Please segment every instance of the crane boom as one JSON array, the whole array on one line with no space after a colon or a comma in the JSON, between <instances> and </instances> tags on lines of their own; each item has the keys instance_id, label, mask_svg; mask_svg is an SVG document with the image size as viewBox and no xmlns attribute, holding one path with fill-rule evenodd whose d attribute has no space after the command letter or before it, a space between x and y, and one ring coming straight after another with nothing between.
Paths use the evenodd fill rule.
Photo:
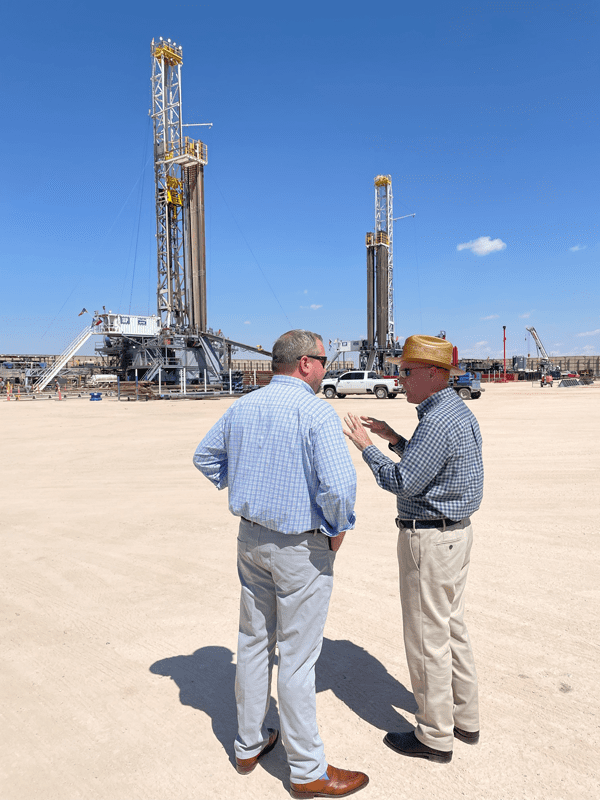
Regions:
<instances>
[{"instance_id":1,"label":"crane boom","mask_svg":"<svg viewBox=\"0 0 600 800\"><path fill-rule=\"evenodd\" d=\"M547 352L535 328L533 327L526 327L526 329L532 336L536 344L536 347L540 355L540 362L541 370L544 375L548 372L554 369L554 365Z\"/></svg>"}]
</instances>

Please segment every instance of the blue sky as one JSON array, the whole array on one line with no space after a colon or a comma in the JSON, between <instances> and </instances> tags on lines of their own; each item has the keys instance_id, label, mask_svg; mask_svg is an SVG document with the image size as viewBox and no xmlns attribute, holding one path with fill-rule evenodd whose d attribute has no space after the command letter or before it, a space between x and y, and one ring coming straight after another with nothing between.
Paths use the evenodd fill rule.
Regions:
<instances>
[{"instance_id":1,"label":"blue sky","mask_svg":"<svg viewBox=\"0 0 600 800\"><path fill-rule=\"evenodd\" d=\"M562 2L380 3L169 2L43 3L35 1L5 11L3 134L5 187L2 200L2 307L0 352L59 353L90 318L77 316L82 307L144 314L156 312L156 268L150 99L150 42L161 35L183 45L183 121L214 123L190 131L207 143L206 214L209 324L233 339L268 348L280 333L295 326L316 330L327 339L366 337L365 233L374 227L374 175L392 175L395 217L414 212L417 217L398 221L394 229L396 335L445 331L462 356L500 356L505 324L508 354L536 353L524 327L534 325L550 354L600 354L599 207L599 9L595 2Z\"/></svg>"}]
</instances>

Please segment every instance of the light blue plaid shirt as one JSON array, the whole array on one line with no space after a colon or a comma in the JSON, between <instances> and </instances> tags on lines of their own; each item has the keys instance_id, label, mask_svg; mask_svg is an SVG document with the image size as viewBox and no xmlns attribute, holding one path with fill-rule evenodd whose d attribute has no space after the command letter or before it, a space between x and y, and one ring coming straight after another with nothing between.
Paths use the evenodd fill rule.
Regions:
<instances>
[{"instance_id":1,"label":"light blue plaid shirt","mask_svg":"<svg viewBox=\"0 0 600 800\"><path fill-rule=\"evenodd\" d=\"M338 416L327 402L316 397L310 386L299 379L285 375L275 375L270 384L236 401L206 435L194 453L193 463L219 490L228 487L230 512L282 533L298 533L318 529L327 535L334 536L355 526L354 506L356 493L356 475Z\"/></svg>"},{"instance_id":2,"label":"light blue plaid shirt","mask_svg":"<svg viewBox=\"0 0 600 800\"><path fill-rule=\"evenodd\" d=\"M402 437L399 442L389 448L402 458L400 463L395 463L374 445L364 448L363 458L372 470L379 486L397 495L398 516L403 519L420 519L445 517L457 521L469 516L479 508L483 491L482 439L476 418L452 388L446 388L428 398L416 407L420 423L409 441Z\"/></svg>"}]
</instances>

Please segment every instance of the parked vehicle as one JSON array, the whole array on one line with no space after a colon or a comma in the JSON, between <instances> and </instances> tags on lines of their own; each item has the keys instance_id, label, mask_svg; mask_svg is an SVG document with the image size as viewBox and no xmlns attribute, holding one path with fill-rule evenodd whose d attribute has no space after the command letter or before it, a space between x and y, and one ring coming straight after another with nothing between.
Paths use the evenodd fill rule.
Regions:
<instances>
[{"instance_id":1,"label":"parked vehicle","mask_svg":"<svg viewBox=\"0 0 600 800\"><path fill-rule=\"evenodd\" d=\"M343 398L348 394L368 394L375 395L378 399L395 398L397 394L404 391L399 382L397 377L388 376L381 377L376 372L357 370L345 372L338 376L326 376L322 382L321 389L326 398L331 399L335 397Z\"/></svg>"},{"instance_id":2,"label":"parked vehicle","mask_svg":"<svg viewBox=\"0 0 600 800\"><path fill-rule=\"evenodd\" d=\"M449 381L449 386L454 389L463 400L476 399L480 397L482 392L480 379L482 374L478 372L468 372L463 376L455 377L451 377Z\"/></svg>"}]
</instances>

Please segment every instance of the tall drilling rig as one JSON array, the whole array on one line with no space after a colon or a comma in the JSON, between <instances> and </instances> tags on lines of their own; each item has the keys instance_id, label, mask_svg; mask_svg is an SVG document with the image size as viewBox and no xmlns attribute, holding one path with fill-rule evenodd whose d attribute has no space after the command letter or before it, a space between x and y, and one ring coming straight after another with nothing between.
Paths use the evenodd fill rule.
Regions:
<instances>
[{"instance_id":1,"label":"tall drilling rig","mask_svg":"<svg viewBox=\"0 0 600 800\"><path fill-rule=\"evenodd\" d=\"M374 178L375 198L375 231L366 233L367 279L367 338L362 340L341 341L336 339L337 353L333 360L342 352L359 352L359 361L361 368L370 370L374 368L383 371L387 357L400 355L402 349L396 341L394 326L393 248L393 205L392 180L390 175L379 175Z\"/></svg>"},{"instance_id":2,"label":"tall drilling rig","mask_svg":"<svg viewBox=\"0 0 600 800\"><path fill-rule=\"evenodd\" d=\"M204 192L204 167L207 163L207 149L205 144L184 135L181 87L182 47L161 38L151 44L152 69L151 74L152 106L150 113L153 123L157 254L157 315L148 316L96 311L91 322L53 363L38 376L34 389L41 392L92 335L102 336L95 350L107 357L111 368L127 379L138 377L150 381L158 378L166 382L199 382L220 383L224 377L223 372L230 367L232 347L271 355L261 348L234 342L211 330L207 322Z\"/></svg>"},{"instance_id":3,"label":"tall drilling rig","mask_svg":"<svg viewBox=\"0 0 600 800\"><path fill-rule=\"evenodd\" d=\"M156 330L154 336L141 338L121 329L132 321L128 315L100 314L101 331L106 334L103 345L96 348L107 355L117 356L121 372L130 378L135 370L146 380L154 380L159 372L165 381L197 381L205 374L210 382L220 382L222 370L227 367L232 344L209 329L207 323L204 191L204 168L207 163L207 147L203 142L184 135L181 78L183 59L182 46L162 38L151 43L151 85L154 157L157 259L157 317L149 318L146 326ZM129 335L119 336L120 331Z\"/></svg>"},{"instance_id":4,"label":"tall drilling rig","mask_svg":"<svg viewBox=\"0 0 600 800\"><path fill-rule=\"evenodd\" d=\"M207 329L206 294L206 268L204 222L204 167L207 162L207 148L205 144L183 135L181 86L182 48L161 39L157 42L152 41L152 115L154 136L154 162L155 174L158 274L157 307L164 328L191 335L198 335Z\"/></svg>"},{"instance_id":5,"label":"tall drilling rig","mask_svg":"<svg viewBox=\"0 0 600 800\"><path fill-rule=\"evenodd\" d=\"M367 369L370 369L377 358L380 362L385 355L391 355L394 348L393 242L393 199L391 175L379 175L374 178L375 194L375 232L366 233L367 263Z\"/></svg>"}]
</instances>

